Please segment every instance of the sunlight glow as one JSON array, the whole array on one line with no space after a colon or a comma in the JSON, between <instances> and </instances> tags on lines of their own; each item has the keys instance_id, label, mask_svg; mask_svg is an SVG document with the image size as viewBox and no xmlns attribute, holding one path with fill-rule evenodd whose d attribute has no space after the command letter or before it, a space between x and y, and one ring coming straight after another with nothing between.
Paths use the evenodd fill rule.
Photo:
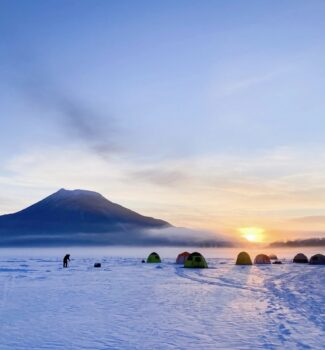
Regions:
<instances>
[{"instance_id":1,"label":"sunlight glow","mask_svg":"<svg viewBox=\"0 0 325 350\"><path fill-rule=\"evenodd\" d=\"M242 227L244 228L240 228L237 230L241 233L242 237L251 242L262 242L264 238L265 229L258 227Z\"/></svg>"}]
</instances>

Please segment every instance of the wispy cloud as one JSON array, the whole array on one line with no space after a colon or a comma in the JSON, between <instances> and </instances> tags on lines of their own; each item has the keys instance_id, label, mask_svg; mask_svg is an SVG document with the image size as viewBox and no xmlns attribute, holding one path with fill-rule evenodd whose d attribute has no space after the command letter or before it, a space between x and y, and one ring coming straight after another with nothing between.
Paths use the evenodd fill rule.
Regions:
<instances>
[{"instance_id":1,"label":"wispy cloud","mask_svg":"<svg viewBox=\"0 0 325 350\"><path fill-rule=\"evenodd\" d=\"M16 62L15 71L10 78L11 83L20 91L23 97L33 109L33 117L38 119L42 124L47 119L46 127L52 125L58 129L58 134L65 135L67 143L76 142L85 146L95 153L103 157L107 157L113 153L120 152L124 149L118 139L121 131L116 119L110 111L104 111L92 103L84 97L78 96L75 91L72 91L61 85L59 79L56 79L47 67L38 63L34 57L24 60L13 55L13 62Z\"/></svg>"},{"instance_id":2,"label":"wispy cloud","mask_svg":"<svg viewBox=\"0 0 325 350\"><path fill-rule=\"evenodd\" d=\"M266 83L270 81L280 73L278 71L274 71L272 72L266 73L261 75L248 77L243 79L229 82L224 85L222 89L222 96L229 96L241 91L244 90L254 87L263 83Z\"/></svg>"},{"instance_id":3,"label":"wispy cloud","mask_svg":"<svg viewBox=\"0 0 325 350\"><path fill-rule=\"evenodd\" d=\"M268 61L266 67L259 67L258 61L255 62L256 58L251 58L248 65L243 67L241 62L236 60L226 66L225 71L228 71L229 77L222 77L222 72L219 80L218 78L218 83L213 90L215 97L228 97L240 93L253 90L274 82L280 82L283 78L287 76L300 66L302 65L303 61L300 57L295 57L287 58L278 63ZM238 69L239 66L242 69Z\"/></svg>"},{"instance_id":4,"label":"wispy cloud","mask_svg":"<svg viewBox=\"0 0 325 350\"><path fill-rule=\"evenodd\" d=\"M301 223L323 224L321 225L325 224L325 215L323 216L311 216L299 217L291 219L292 222Z\"/></svg>"},{"instance_id":5,"label":"wispy cloud","mask_svg":"<svg viewBox=\"0 0 325 350\"><path fill-rule=\"evenodd\" d=\"M41 81L34 81L29 84L25 84L25 90L35 103L42 107L44 111L44 115L49 115L52 120L56 122L62 132L67 135L70 139L76 139L80 142L88 147L101 156L106 156L113 152L114 153L122 149L117 143L116 136L117 132L116 121L111 115L103 115L94 108L90 107L87 103L60 88L56 88L48 78Z\"/></svg>"},{"instance_id":6,"label":"wispy cloud","mask_svg":"<svg viewBox=\"0 0 325 350\"><path fill-rule=\"evenodd\" d=\"M178 169L167 169L165 166L159 167L159 164L158 167L151 167L144 169L134 171L127 175L129 177L133 177L136 181L147 182L155 184L155 185L171 187L175 186L184 185L188 182L191 181L190 177L191 177L190 173L185 169L184 170Z\"/></svg>"}]
</instances>

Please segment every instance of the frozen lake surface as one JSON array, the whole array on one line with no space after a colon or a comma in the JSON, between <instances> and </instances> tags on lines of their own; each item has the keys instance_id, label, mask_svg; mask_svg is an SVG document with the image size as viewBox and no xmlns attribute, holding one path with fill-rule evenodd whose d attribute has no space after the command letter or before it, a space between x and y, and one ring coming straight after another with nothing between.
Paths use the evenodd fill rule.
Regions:
<instances>
[{"instance_id":1,"label":"frozen lake surface","mask_svg":"<svg viewBox=\"0 0 325 350\"><path fill-rule=\"evenodd\" d=\"M191 349L198 348L213 349L324 349L325 339L325 266L295 265L287 261L282 265L273 265L242 267L233 265L237 250L201 250L208 258L209 270L186 269L174 264L174 259L167 258L160 264L141 264L141 258L151 250L129 251L122 258L121 251L112 249L106 257L104 251L88 252L88 259L85 250L70 250L72 260L69 269L61 268L62 251L35 251L25 251L19 254L12 250L1 251L0 264L0 346L1 350L24 349ZM102 269L93 268L94 262L102 262ZM163 253L174 256L175 251L168 248ZM288 251L278 256L289 258Z\"/></svg>"}]
</instances>

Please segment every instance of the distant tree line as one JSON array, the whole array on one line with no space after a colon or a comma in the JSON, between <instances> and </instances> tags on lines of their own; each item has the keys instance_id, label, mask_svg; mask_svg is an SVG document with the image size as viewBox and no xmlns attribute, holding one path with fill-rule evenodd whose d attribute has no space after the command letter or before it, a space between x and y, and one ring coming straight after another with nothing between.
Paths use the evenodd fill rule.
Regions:
<instances>
[{"instance_id":1,"label":"distant tree line","mask_svg":"<svg viewBox=\"0 0 325 350\"><path fill-rule=\"evenodd\" d=\"M314 247L325 246L325 238L309 238L311 239L294 240L284 241L280 241L274 242L270 244L270 247Z\"/></svg>"}]
</instances>

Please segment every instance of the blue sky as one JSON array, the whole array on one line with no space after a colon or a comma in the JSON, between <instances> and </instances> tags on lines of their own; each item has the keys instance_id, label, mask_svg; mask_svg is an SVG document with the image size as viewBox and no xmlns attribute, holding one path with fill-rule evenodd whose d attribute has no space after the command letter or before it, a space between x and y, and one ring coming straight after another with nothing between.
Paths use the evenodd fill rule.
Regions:
<instances>
[{"instance_id":1,"label":"blue sky","mask_svg":"<svg viewBox=\"0 0 325 350\"><path fill-rule=\"evenodd\" d=\"M291 236L321 232L319 216L325 215L322 157L324 152L323 132L325 125L324 111L325 45L325 1L11 1L0 0L0 92L2 99L0 106L1 125L0 158L1 213L17 210L60 187L85 187L99 191L111 199L145 213L171 220L179 225L233 232L243 225L264 226L276 234L287 220L308 216L315 217L314 227L292 226Z\"/></svg>"}]
</instances>

